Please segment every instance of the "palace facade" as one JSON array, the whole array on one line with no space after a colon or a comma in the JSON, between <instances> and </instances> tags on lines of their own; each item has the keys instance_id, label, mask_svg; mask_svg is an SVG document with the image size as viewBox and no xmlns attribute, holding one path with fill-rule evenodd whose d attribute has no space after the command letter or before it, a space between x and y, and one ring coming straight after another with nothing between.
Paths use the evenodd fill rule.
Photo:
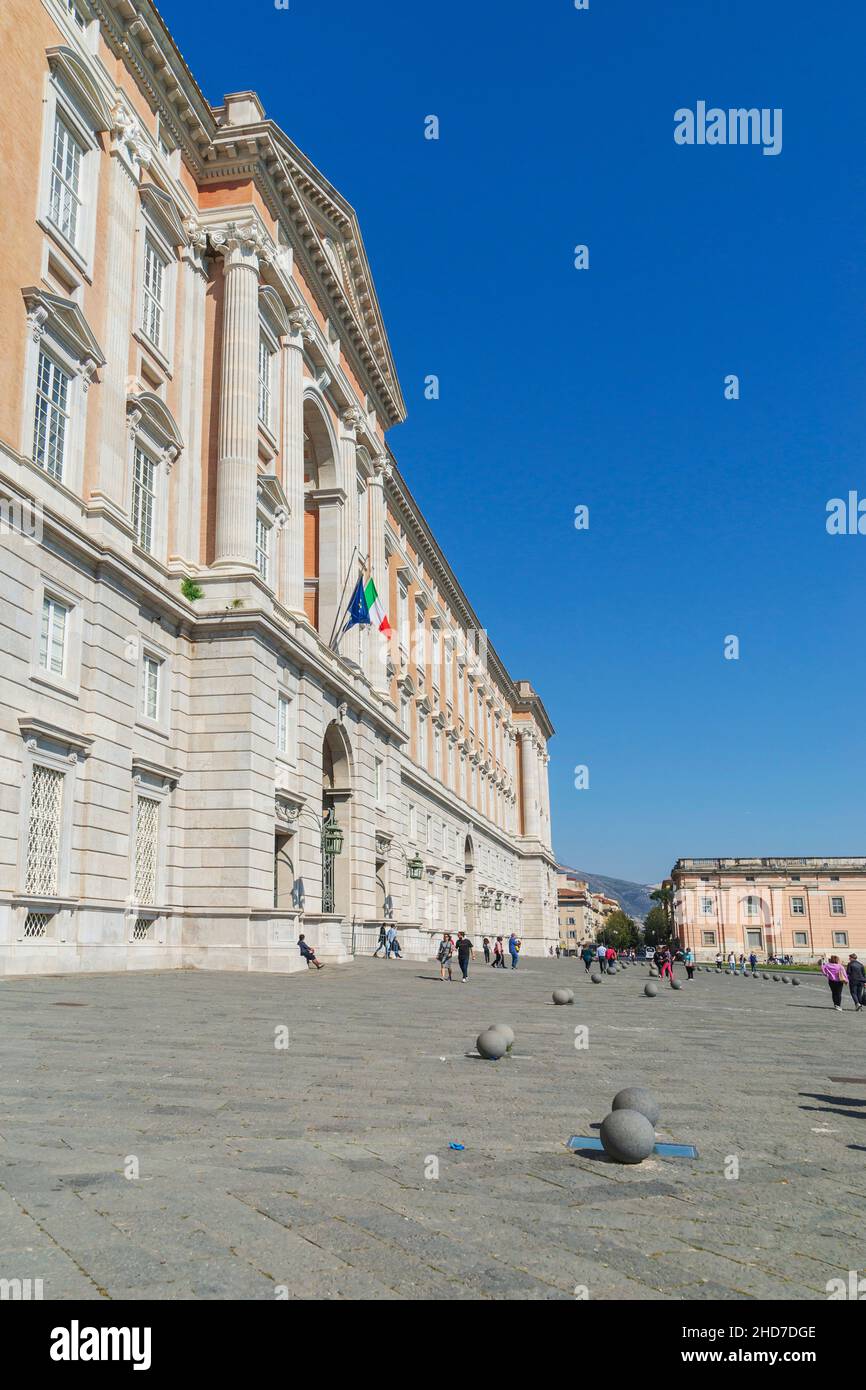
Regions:
<instances>
[{"instance_id":1,"label":"palace facade","mask_svg":"<svg viewBox=\"0 0 866 1390\"><path fill-rule=\"evenodd\" d=\"M381 922L395 921L405 950L423 956L441 929L521 936L526 952L542 954L559 939L548 786L549 717L531 685L508 674L419 509L384 437L406 412L355 212L246 91L209 105L150 0L6 0L0 19L6 124L0 208L4 254L0 290L0 581L3 595L0 724L0 960L6 973L177 967L297 970L299 931L332 961L371 947ZM362 626L338 635L357 578L374 585L393 632Z\"/></svg>"},{"instance_id":2,"label":"palace facade","mask_svg":"<svg viewBox=\"0 0 866 1390\"><path fill-rule=\"evenodd\" d=\"M712 960L717 952L749 955L753 950L759 957L788 955L804 961L837 954L844 962L850 953L866 954L866 857L769 857L761 858L678 859L668 882L673 890L674 934L683 946L690 946L699 960Z\"/></svg>"}]
</instances>

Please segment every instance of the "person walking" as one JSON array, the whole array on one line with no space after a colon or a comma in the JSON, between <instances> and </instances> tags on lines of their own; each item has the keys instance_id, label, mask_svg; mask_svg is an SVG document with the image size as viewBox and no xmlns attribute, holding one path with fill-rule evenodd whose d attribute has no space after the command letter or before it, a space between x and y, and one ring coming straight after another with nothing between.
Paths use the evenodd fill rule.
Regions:
<instances>
[{"instance_id":1,"label":"person walking","mask_svg":"<svg viewBox=\"0 0 866 1390\"><path fill-rule=\"evenodd\" d=\"M693 952L690 947L687 947L684 956L684 961L686 968L688 980L692 980L694 975L695 964Z\"/></svg>"},{"instance_id":2,"label":"person walking","mask_svg":"<svg viewBox=\"0 0 866 1390\"><path fill-rule=\"evenodd\" d=\"M673 981L672 955L669 949L666 949L663 954L660 976L662 979L666 978Z\"/></svg>"},{"instance_id":3,"label":"person walking","mask_svg":"<svg viewBox=\"0 0 866 1390\"><path fill-rule=\"evenodd\" d=\"M438 950L437 957L440 964L440 980L446 979L446 970L448 980L452 981L452 961L454 949L453 940L448 932L444 933Z\"/></svg>"},{"instance_id":4,"label":"person walking","mask_svg":"<svg viewBox=\"0 0 866 1390\"><path fill-rule=\"evenodd\" d=\"M467 982L468 971L470 960L474 960L474 946L472 941L466 937L465 931L458 931L457 948L458 963L460 967L462 976L462 982Z\"/></svg>"},{"instance_id":5,"label":"person walking","mask_svg":"<svg viewBox=\"0 0 866 1390\"><path fill-rule=\"evenodd\" d=\"M604 944L599 943L596 950L596 959L599 974L603 977L606 971L606 948Z\"/></svg>"},{"instance_id":6,"label":"person walking","mask_svg":"<svg viewBox=\"0 0 866 1390\"><path fill-rule=\"evenodd\" d=\"M856 954L851 953L846 966L849 988L856 1011L861 1011L864 1001L864 988L866 988L866 970Z\"/></svg>"},{"instance_id":7,"label":"person walking","mask_svg":"<svg viewBox=\"0 0 866 1390\"><path fill-rule=\"evenodd\" d=\"M374 958L378 956L379 952L386 949L386 928L384 923L380 924L377 946L373 953Z\"/></svg>"},{"instance_id":8,"label":"person walking","mask_svg":"<svg viewBox=\"0 0 866 1390\"><path fill-rule=\"evenodd\" d=\"M715 965L717 970L721 970L723 961L723 958L720 950L717 950L715 957Z\"/></svg>"},{"instance_id":9,"label":"person walking","mask_svg":"<svg viewBox=\"0 0 866 1390\"><path fill-rule=\"evenodd\" d=\"M519 943L515 933L513 931L509 937L508 950L511 957L511 970L517 969L518 965Z\"/></svg>"},{"instance_id":10,"label":"person walking","mask_svg":"<svg viewBox=\"0 0 866 1390\"><path fill-rule=\"evenodd\" d=\"M736 972L736 958L734 952L730 951L727 958L727 964L728 972L733 976Z\"/></svg>"},{"instance_id":11,"label":"person walking","mask_svg":"<svg viewBox=\"0 0 866 1390\"><path fill-rule=\"evenodd\" d=\"M594 953L591 945L585 944L581 951L581 957L584 963L586 974L590 974L592 962L594 958Z\"/></svg>"},{"instance_id":12,"label":"person walking","mask_svg":"<svg viewBox=\"0 0 866 1390\"><path fill-rule=\"evenodd\" d=\"M752 951L749 956L749 963L752 973L755 973L757 968L758 960L756 953Z\"/></svg>"},{"instance_id":13,"label":"person walking","mask_svg":"<svg viewBox=\"0 0 866 1390\"><path fill-rule=\"evenodd\" d=\"M504 958L505 952L502 936L498 936L495 940L493 948L493 968L505 968L505 962Z\"/></svg>"},{"instance_id":14,"label":"person walking","mask_svg":"<svg viewBox=\"0 0 866 1390\"><path fill-rule=\"evenodd\" d=\"M316 956L314 949L305 942L305 937L302 933L298 938L299 952L306 962L309 969L312 965L318 970L324 968L323 963L319 962Z\"/></svg>"},{"instance_id":15,"label":"person walking","mask_svg":"<svg viewBox=\"0 0 866 1390\"><path fill-rule=\"evenodd\" d=\"M483 951L485 963L489 965L491 955L489 937L483 937Z\"/></svg>"},{"instance_id":16,"label":"person walking","mask_svg":"<svg viewBox=\"0 0 866 1390\"><path fill-rule=\"evenodd\" d=\"M848 982L848 977L837 955L831 955L828 961L822 963L821 970L827 979L833 1002L834 1009L842 1012L842 995L843 985Z\"/></svg>"},{"instance_id":17,"label":"person walking","mask_svg":"<svg viewBox=\"0 0 866 1390\"><path fill-rule=\"evenodd\" d=\"M397 938L396 928L392 922L386 933L386 947L385 958L389 960L392 954L398 959L400 955L399 945Z\"/></svg>"}]
</instances>

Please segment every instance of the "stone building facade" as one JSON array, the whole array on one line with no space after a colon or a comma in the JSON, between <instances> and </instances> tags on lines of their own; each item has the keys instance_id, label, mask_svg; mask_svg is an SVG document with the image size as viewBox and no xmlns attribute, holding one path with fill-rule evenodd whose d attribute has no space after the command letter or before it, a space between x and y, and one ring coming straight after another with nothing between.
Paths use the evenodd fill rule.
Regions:
<instances>
[{"instance_id":1,"label":"stone building facade","mask_svg":"<svg viewBox=\"0 0 866 1390\"><path fill-rule=\"evenodd\" d=\"M762 858L679 859L668 881L673 889L674 933L683 946L690 946L699 960L712 960L717 952L749 955L753 951L761 957L788 955L801 962L837 954L844 961L852 951L863 957L866 952L866 857L770 857Z\"/></svg>"},{"instance_id":2,"label":"stone building facade","mask_svg":"<svg viewBox=\"0 0 866 1390\"><path fill-rule=\"evenodd\" d=\"M6 973L192 966L286 971L300 968L298 932L333 960L370 947L382 920L395 920L405 949L424 955L437 929L520 934L526 951L542 953L558 938L547 768L551 723L532 685L509 677L417 505L384 437L406 413L355 212L246 91L207 103L150 0L8 0L0 13L0 40L7 120L0 216L4 252L0 294L0 582L2 589L0 740L0 960ZM341 618L356 578L374 582L394 635L356 626L340 638ZM343 836L340 854L324 848L323 823Z\"/></svg>"}]
</instances>

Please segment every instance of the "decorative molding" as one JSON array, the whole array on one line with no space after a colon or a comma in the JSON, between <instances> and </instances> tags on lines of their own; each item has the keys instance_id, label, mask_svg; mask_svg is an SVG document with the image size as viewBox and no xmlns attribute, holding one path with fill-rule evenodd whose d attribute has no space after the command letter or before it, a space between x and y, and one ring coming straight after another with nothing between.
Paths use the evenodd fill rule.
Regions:
<instances>
[{"instance_id":1,"label":"decorative molding","mask_svg":"<svg viewBox=\"0 0 866 1390\"><path fill-rule=\"evenodd\" d=\"M28 716L19 716L18 721L20 733L29 751L33 752L38 751L40 744L51 743L67 748L67 760L72 764L87 757L94 742L94 737L79 734L39 718Z\"/></svg>"},{"instance_id":2,"label":"decorative molding","mask_svg":"<svg viewBox=\"0 0 866 1390\"><path fill-rule=\"evenodd\" d=\"M189 237L183 222L181 212L173 198L152 183L141 184L139 191L139 196L146 213L169 245L176 248L189 245Z\"/></svg>"},{"instance_id":3,"label":"decorative molding","mask_svg":"<svg viewBox=\"0 0 866 1390\"><path fill-rule=\"evenodd\" d=\"M68 46L59 45L47 48L46 55L51 72L74 97L84 112L94 131L107 131L113 127L113 115L96 80L81 57Z\"/></svg>"},{"instance_id":4,"label":"decorative molding","mask_svg":"<svg viewBox=\"0 0 866 1390\"><path fill-rule=\"evenodd\" d=\"M65 345L78 362L85 390L94 378L96 370L105 365L106 359L79 306L73 301L34 286L28 286L21 291L33 340L38 343L45 332L49 331Z\"/></svg>"}]
</instances>

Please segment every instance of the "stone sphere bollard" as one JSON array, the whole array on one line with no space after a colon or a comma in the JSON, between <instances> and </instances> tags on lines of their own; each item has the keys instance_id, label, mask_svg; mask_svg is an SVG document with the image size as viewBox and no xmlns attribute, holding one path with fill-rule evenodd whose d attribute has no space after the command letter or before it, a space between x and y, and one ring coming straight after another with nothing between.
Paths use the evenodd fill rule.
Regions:
<instances>
[{"instance_id":1,"label":"stone sphere bollard","mask_svg":"<svg viewBox=\"0 0 866 1390\"><path fill-rule=\"evenodd\" d=\"M631 1086L623 1089L616 1094L612 1103L612 1112L624 1109L636 1111L644 1116L654 1128L657 1124L660 1114L660 1108L655 1098L647 1088L638 1086Z\"/></svg>"},{"instance_id":2,"label":"stone sphere bollard","mask_svg":"<svg viewBox=\"0 0 866 1390\"><path fill-rule=\"evenodd\" d=\"M552 1000L555 1005L566 1005L573 1004L573 993L570 989L564 988L556 988L552 994Z\"/></svg>"},{"instance_id":3,"label":"stone sphere bollard","mask_svg":"<svg viewBox=\"0 0 866 1390\"><path fill-rule=\"evenodd\" d=\"M591 980L593 984L597 984L601 983L601 975L597 973L591 973Z\"/></svg>"},{"instance_id":4,"label":"stone sphere bollard","mask_svg":"<svg viewBox=\"0 0 866 1390\"><path fill-rule=\"evenodd\" d=\"M671 988L675 990L679 990L682 986L680 981L676 979L671 979Z\"/></svg>"},{"instance_id":5,"label":"stone sphere bollard","mask_svg":"<svg viewBox=\"0 0 866 1390\"><path fill-rule=\"evenodd\" d=\"M644 994L648 997L655 997L658 992L658 987L656 983L652 981L648 981L644 987Z\"/></svg>"},{"instance_id":6,"label":"stone sphere bollard","mask_svg":"<svg viewBox=\"0 0 866 1390\"><path fill-rule=\"evenodd\" d=\"M779 976L774 974L772 977L773 981L778 982L780 977Z\"/></svg>"},{"instance_id":7,"label":"stone sphere bollard","mask_svg":"<svg viewBox=\"0 0 866 1390\"><path fill-rule=\"evenodd\" d=\"M794 977L791 981L792 986L799 987L801 983L799 978Z\"/></svg>"},{"instance_id":8,"label":"stone sphere bollard","mask_svg":"<svg viewBox=\"0 0 866 1390\"><path fill-rule=\"evenodd\" d=\"M790 977L784 976L782 976L780 980L784 983L790 983Z\"/></svg>"},{"instance_id":9,"label":"stone sphere bollard","mask_svg":"<svg viewBox=\"0 0 866 1390\"><path fill-rule=\"evenodd\" d=\"M477 1037L476 1044L477 1051L482 1058L489 1060L498 1060L505 1055L508 1047L506 1036L495 1029L488 1028Z\"/></svg>"},{"instance_id":10,"label":"stone sphere bollard","mask_svg":"<svg viewBox=\"0 0 866 1390\"><path fill-rule=\"evenodd\" d=\"M495 1031L501 1034L505 1037L507 1045L507 1049L510 1053L515 1041L515 1035L513 1030L510 1025L503 1023L498 1023L489 1026L487 1031Z\"/></svg>"},{"instance_id":11,"label":"stone sphere bollard","mask_svg":"<svg viewBox=\"0 0 866 1390\"><path fill-rule=\"evenodd\" d=\"M658 977L659 972L654 965L651 965L649 969L649 977Z\"/></svg>"},{"instance_id":12,"label":"stone sphere bollard","mask_svg":"<svg viewBox=\"0 0 866 1390\"><path fill-rule=\"evenodd\" d=\"M605 1152L618 1163L637 1164L647 1158L653 1151L655 1144L655 1129L646 1116L635 1110L623 1108L613 1111L605 1117L600 1128L600 1137Z\"/></svg>"},{"instance_id":13,"label":"stone sphere bollard","mask_svg":"<svg viewBox=\"0 0 866 1390\"><path fill-rule=\"evenodd\" d=\"M767 974L763 973L761 978L765 981L766 981L770 978Z\"/></svg>"}]
</instances>

